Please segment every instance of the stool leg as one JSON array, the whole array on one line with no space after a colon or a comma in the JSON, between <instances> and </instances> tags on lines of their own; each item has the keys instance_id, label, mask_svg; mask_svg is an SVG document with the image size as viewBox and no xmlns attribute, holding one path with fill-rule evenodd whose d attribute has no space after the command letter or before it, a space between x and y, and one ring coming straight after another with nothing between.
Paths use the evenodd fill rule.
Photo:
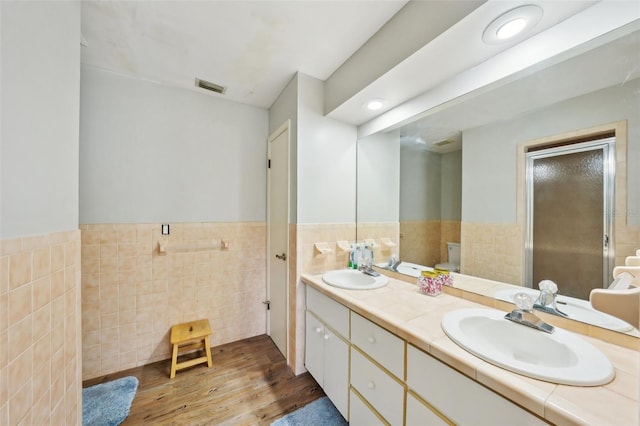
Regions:
<instances>
[{"instance_id":1,"label":"stool leg","mask_svg":"<svg viewBox=\"0 0 640 426\"><path fill-rule=\"evenodd\" d=\"M170 377L171 379L175 377L176 371L177 362L178 348L179 344L173 344L172 361Z\"/></svg>"},{"instance_id":2,"label":"stool leg","mask_svg":"<svg viewBox=\"0 0 640 426\"><path fill-rule=\"evenodd\" d=\"M207 359L207 363L209 368L213 367L212 366L212 362L211 351L209 341L209 336L207 336L204 338L204 342Z\"/></svg>"}]
</instances>

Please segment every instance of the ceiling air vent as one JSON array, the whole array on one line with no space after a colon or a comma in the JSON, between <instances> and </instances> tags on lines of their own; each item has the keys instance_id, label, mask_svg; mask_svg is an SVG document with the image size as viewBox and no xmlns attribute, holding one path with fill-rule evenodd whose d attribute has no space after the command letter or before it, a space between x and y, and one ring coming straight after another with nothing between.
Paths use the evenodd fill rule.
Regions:
<instances>
[{"instance_id":1,"label":"ceiling air vent","mask_svg":"<svg viewBox=\"0 0 640 426\"><path fill-rule=\"evenodd\" d=\"M226 88L222 86L203 80L196 78L195 81L195 85L198 87L211 91L221 94L225 94Z\"/></svg>"},{"instance_id":2,"label":"ceiling air vent","mask_svg":"<svg viewBox=\"0 0 640 426\"><path fill-rule=\"evenodd\" d=\"M445 140L438 142L434 142L433 145L436 146L440 147L446 145L453 143L453 141L449 140Z\"/></svg>"}]
</instances>

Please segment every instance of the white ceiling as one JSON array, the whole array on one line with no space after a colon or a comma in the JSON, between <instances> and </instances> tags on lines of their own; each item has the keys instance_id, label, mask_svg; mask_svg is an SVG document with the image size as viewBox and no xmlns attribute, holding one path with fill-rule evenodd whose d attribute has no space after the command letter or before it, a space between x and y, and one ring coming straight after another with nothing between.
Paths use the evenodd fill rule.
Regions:
<instances>
[{"instance_id":1,"label":"white ceiling","mask_svg":"<svg viewBox=\"0 0 640 426\"><path fill-rule=\"evenodd\" d=\"M297 71L325 81L407 3L403 0L237 1L212 0L204 1L86 1L82 1L82 31L86 44L82 49L82 64L138 78L199 91L194 82L196 77L227 87L225 95L209 94L230 100L267 108L271 105ZM329 113L332 118L358 125L393 112L394 108L410 100L505 51L517 49L523 40L547 29L561 27L569 17L579 14L594 4L592 0L553 1L489 0L420 49L371 82ZM531 32L512 42L499 46L491 46L480 42L483 28L501 13L518 5L537 3L544 8L543 20ZM373 112L363 109L364 101L381 96L388 101L385 110ZM447 2L433 2L431 13L437 16L437 8ZM402 34L389 42L390 47L403 41Z\"/></svg>"},{"instance_id":2,"label":"white ceiling","mask_svg":"<svg viewBox=\"0 0 640 426\"><path fill-rule=\"evenodd\" d=\"M449 106L428 112L420 119L400 127L401 143L441 153L453 151L462 147L462 131L501 121L506 121L523 114L539 110L559 102L616 85L622 86L640 77L640 25L632 25L607 34L604 38L593 40L584 47L584 52L547 67L543 66L535 72L527 71L524 75L505 84L499 84L482 91L470 93ZM432 144L446 140L454 142L440 147Z\"/></svg>"},{"instance_id":3,"label":"white ceiling","mask_svg":"<svg viewBox=\"0 0 640 426\"><path fill-rule=\"evenodd\" d=\"M227 87L225 99L268 108L298 71L322 80L326 79L405 4L407 0L373 1L207 1L82 1L82 33L86 43L82 48L82 64L130 76L195 90L195 77Z\"/></svg>"}]
</instances>

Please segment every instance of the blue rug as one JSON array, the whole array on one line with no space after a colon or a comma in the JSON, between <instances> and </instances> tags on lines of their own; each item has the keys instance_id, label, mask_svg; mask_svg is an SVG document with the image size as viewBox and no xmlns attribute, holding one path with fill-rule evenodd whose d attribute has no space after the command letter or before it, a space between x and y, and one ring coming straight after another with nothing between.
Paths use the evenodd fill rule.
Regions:
<instances>
[{"instance_id":1,"label":"blue rug","mask_svg":"<svg viewBox=\"0 0 640 426\"><path fill-rule=\"evenodd\" d=\"M82 404L83 426L116 426L122 423L126 419L129 414L131 405L136 393L138 386L138 378L130 376L82 389Z\"/></svg>"},{"instance_id":2,"label":"blue rug","mask_svg":"<svg viewBox=\"0 0 640 426\"><path fill-rule=\"evenodd\" d=\"M281 418L272 423L271 426L338 426L349 425L329 399L325 396L312 402Z\"/></svg>"}]
</instances>

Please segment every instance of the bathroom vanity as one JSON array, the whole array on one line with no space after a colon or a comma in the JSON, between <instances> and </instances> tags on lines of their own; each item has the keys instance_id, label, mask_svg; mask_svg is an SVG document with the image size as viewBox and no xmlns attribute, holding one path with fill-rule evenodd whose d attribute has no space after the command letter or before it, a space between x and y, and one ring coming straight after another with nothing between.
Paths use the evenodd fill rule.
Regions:
<instances>
[{"instance_id":1,"label":"bathroom vanity","mask_svg":"<svg viewBox=\"0 0 640 426\"><path fill-rule=\"evenodd\" d=\"M446 313L456 309L485 307L474 302L445 294L432 298L418 293L415 285L392 278L387 286L373 290L350 290L333 287L323 283L321 275L303 275L302 280L306 285L306 366L342 414L353 425L391 424L396 425L436 424L511 425L557 424L638 425L638 410L638 351L584 336L614 363L616 378L605 386L579 387L553 384L512 373L475 357L458 346L445 335L439 323Z\"/></svg>"}]
</instances>

